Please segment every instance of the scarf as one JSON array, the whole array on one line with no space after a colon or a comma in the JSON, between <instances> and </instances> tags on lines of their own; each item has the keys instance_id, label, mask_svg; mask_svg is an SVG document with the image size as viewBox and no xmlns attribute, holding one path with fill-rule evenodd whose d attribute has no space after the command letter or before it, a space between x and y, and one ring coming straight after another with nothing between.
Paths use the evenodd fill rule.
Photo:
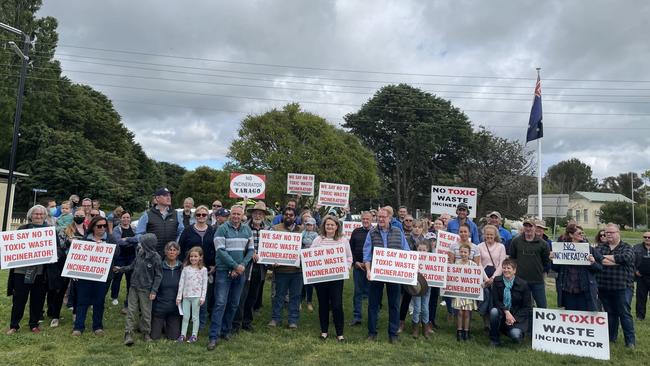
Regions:
<instances>
[{"instance_id":1,"label":"scarf","mask_svg":"<svg viewBox=\"0 0 650 366\"><path fill-rule=\"evenodd\" d=\"M513 275L513 279L509 280L504 277L503 278L503 279L505 286L504 290L503 301L505 308L510 309L512 304L511 290L513 286L515 277Z\"/></svg>"}]
</instances>

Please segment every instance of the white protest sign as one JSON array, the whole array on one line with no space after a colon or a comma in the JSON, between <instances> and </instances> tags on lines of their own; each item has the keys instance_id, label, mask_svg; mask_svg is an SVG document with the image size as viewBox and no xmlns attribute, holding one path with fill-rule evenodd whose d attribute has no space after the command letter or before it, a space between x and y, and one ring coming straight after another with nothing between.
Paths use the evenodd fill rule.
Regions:
<instances>
[{"instance_id":1,"label":"white protest sign","mask_svg":"<svg viewBox=\"0 0 650 366\"><path fill-rule=\"evenodd\" d=\"M418 252L414 252L385 248L374 247L371 269L371 281L379 281L409 285L417 285L417 275L419 267L418 263L419 257Z\"/></svg>"},{"instance_id":2,"label":"white protest sign","mask_svg":"<svg viewBox=\"0 0 650 366\"><path fill-rule=\"evenodd\" d=\"M42 227L33 229L9 231L0 233L0 268L5 269L24 267L57 262L56 234L54 227Z\"/></svg>"},{"instance_id":3,"label":"white protest sign","mask_svg":"<svg viewBox=\"0 0 650 366\"><path fill-rule=\"evenodd\" d=\"M259 199L265 199L265 184L266 176L264 175L252 174L230 173L230 188L229 197L232 198Z\"/></svg>"},{"instance_id":4,"label":"white protest sign","mask_svg":"<svg viewBox=\"0 0 650 366\"><path fill-rule=\"evenodd\" d=\"M110 270L116 246L117 245L103 242L99 243L89 241L73 240L63 268L61 276L65 277L89 280L93 281L106 282Z\"/></svg>"},{"instance_id":5,"label":"white protest sign","mask_svg":"<svg viewBox=\"0 0 650 366\"><path fill-rule=\"evenodd\" d=\"M460 239L459 235L441 230L437 232L436 252L443 254L448 253L451 249L452 245L458 243Z\"/></svg>"},{"instance_id":6,"label":"white protest sign","mask_svg":"<svg viewBox=\"0 0 650 366\"><path fill-rule=\"evenodd\" d=\"M341 207L347 207L349 203L350 186L345 184L338 184L332 183L320 182L319 187L318 204L322 206Z\"/></svg>"},{"instance_id":7,"label":"white protest sign","mask_svg":"<svg viewBox=\"0 0 650 366\"><path fill-rule=\"evenodd\" d=\"M360 227L362 227L362 223L359 221L343 221L342 226L342 233L344 237L348 239L348 242L351 238L351 235L354 230ZM376 227L377 223L371 223L372 227Z\"/></svg>"},{"instance_id":8,"label":"white protest sign","mask_svg":"<svg viewBox=\"0 0 650 366\"><path fill-rule=\"evenodd\" d=\"M447 273L448 255L444 254L424 252L418 252L420 256L419 259L419 271L426 279L429 287L445 288L446 284Z\"/></svg>"},{"instance_id":9,"label":"white protest sign","mask_svg":"<svg viewBox=\"0 0 650 366\"><path fill-rule=\"evenodd\" d=\"M314 196L314 188L315 176L313 175L306 174L288 173L287 178L287 194L293 194L307 196Z\"/></svg>"},{"instance_id":10,"label":"white protest sign","mask_svg":"<svg viewBox=\"0 0 650 366\"><path fill-rule=\"evenodd\" d=\"M349 278L349 270L346 258L346 252L343 244L336 244L338 245L327 246L305 249L301 250L301 257L303 280L303 284L310 284L340 280L344 280Z\"/></svg>"},{"instance_id":11,"label":"white protest sign","mask_svg":"<svg viewBox=\"0 0 650 366\"><path fill-rule=\"evenodd\" d=\"M606 312L595 312L573 311L558 309L549 309L533 308L532 348L536 350L559 354L587 357L604 360L610 360L610 354L608 324L608 317Z\"/></svg>"},{"instance_id":12,"label":"white protest sign","mask_svg":"<svg viewBox=\"0 0 650 366\"><path fill-rule=\"evenodd\" d=\"M447 271L447 280L446 285L441 291L440 296L471 299L481 301L483 300L483 289L482 285L483 281L483 268L478 265L470 265L448 264Z\"/></svg>"},{"instance_id":13,"label":"white protest sign","mask_svg":"<svg viewBox=\"0 0 650 366\"><path fill-rule=\"evenodd\" d=\"M259 259L257 263L273 265L274 264L298 267L300 266L300 252L302 245L302 233L298 233L262 230L259 233L258 253Z\"/></svg>"},{"instance_id":14,"label":"white protest sign","mask_svg":"<svg viewBox=\"0 0 650 366\"><path fill-rule=\"evenodd\" d=\"M587 258L590 254L589 249L589 243L559 242L553 242L552 245L553 259L552 257L553 264L562 265L589 265L591 264Z\"/></svg>"},{"instance_id":15,"label":"white protest sign","mask_svg":"<svg viewBox=\"0 0 650 366\"><path fill-rule=\"evenodd\" d=\"M477 188L437 186L432 186L431 193L431 214L441 214L446 213L452 215L456 215L456 208L459 203L466 203L469 208L469 212L468 216L473 218L476 217L477 207Z\"/></svg>"}]
</instances>

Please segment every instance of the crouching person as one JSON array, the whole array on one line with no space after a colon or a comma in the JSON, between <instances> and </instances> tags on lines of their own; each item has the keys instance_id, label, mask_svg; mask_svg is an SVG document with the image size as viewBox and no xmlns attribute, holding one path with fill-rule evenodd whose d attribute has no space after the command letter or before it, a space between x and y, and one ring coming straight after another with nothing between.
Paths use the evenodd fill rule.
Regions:
<instances>
[{"instance_id":1,"label":"crouching person","mask_svg":"<svg viewBox=\"0 0 650 366\"><path fill-rule=\"evenodd\" d=\"M162 279L162 261L160 256L156 250L157 240L155 234L145 234L141 236L135 259L130 265L123 267L114 267L114 272L120 272L127 273L132 271L131 282L131 286L128 295L128 311L126 320L124 342L125 346L131 346L134 342L132 334L139 314L140 316L140 323L139 328L143 336L145 341L151 341L150 333L151 329L151 318L152 302L155 298Z\"/></svg>"},{"instance_id":2,"label":"crouching person","mask_svg":"<svg viewBox=\"0 0 650 366\"><path fill-rule=\"evenodd\" d=\"M522 279L516 276L517 265L516 262L510 259L505 259L502 263L502 275L495 277L492 286L493 306L490 311L490 336L491 346L496 346L500 345L500 333L506 334L512 340L517 343L521 343L525 334L528 329L530 320L529 317L532 309L531 300L531 292L526 282Z\"/></svg>"}]
</instances>

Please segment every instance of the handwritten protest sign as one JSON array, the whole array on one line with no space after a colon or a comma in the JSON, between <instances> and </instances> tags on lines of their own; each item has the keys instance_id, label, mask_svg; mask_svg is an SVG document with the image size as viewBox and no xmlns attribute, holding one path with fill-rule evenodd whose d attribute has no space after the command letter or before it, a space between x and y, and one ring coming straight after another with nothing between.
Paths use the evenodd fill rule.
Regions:
<instances>
[{"instance_id":1,"label":"handwritten protest sign","mask_svg":"<svg viewBox=\"0 0 650 366\"><path fill-rule=\"evenodd\" d=\"M302 233L297 233L262 230L259 233L258 253L259 259L258 263L271 265L275 264L298 267L300 266L300 252L302 244Z\"/></svg>"},{"instance_id":2,"label":"handwritten protest sign","mask_svg":"<svg viewBox=\"0 0 650 366\"><path fill-rule=\"evenodd\" d=\"M424 252L418 252L420 256L419 259L419 271L426 279L429 287L445 288L446 284L448 258L447 254L432 253Z\"/></svg>"},{"instance_id":3,"label":"handwritten protest sign","mask_svg":"<svg viewBox=\"0 0 650 366\"><path fill-rule=\"evenodd\" d=\"M0 268L7 269L24 267L57 262L56 234L53 227L43 227L24 230L8 231L0 233Z\"/></svg>"},{"instance_id":4,"label":"handwritten protest sign","mask_svg":"<svg viewBox=\"0 0 650 366\"><path fill-rule=\"evenodd\" d=\"M314 175L304 174L288 173L287 178L287 194L299 194L305 196L314 196L314 187L315 177Z\"/></svg>"},{"instance_id":5,"label":"handwritten protest sign","mask_svg":"<svg viewBox=\"0 0 650 366\"><path fill-rule=\"evenodd\" d=\"M93 281L106 282L110 270L116 245L104 242L100 243L89 241L73 240L61 275L65 277L89 280Z\"/></svg>"},{"instance_id":6,"label":"handwritten protest sign","mask_svg":"<svg viewBox=\"0 0 650 366\"><path fill-rule=\"evenodd\" d=\"M459 235L440 230L442 231L438 231L437 236L436 252L443 254L448 253L451 249L451 245L458 243L460 239Z\"/></svg>"},{"instance_id":7,"label":"handwritten protest sign","mask_svg":"<svg viewBox=\"0 0 650 366\"><path fill-rule=\"evenodd\" d=\"M447 280L446 285L441 291L441 296L471 299L481 301L483 300L483 290L482 286L483 274L483 268L479 266L452 264L448 264L447 271Z\"/></svg>"},{"instance_id":8,"label":"handwritten protest sign","mask_svg":"<svg viewBox=\"0 0 650 366\"><path fill-rule=\"evenodd\" d=\"M589 265L591 264L587 258L590 254L589 249L589 243L559 242L552 242L553 264L564 265Z\"/></svg>"},{"instance_id":9,"label":"handwritten protest sign","mask_svg":"<svg viewBox=\"0 0 650 366\"><path fill-rule=\"evenodd\" d=\"M318 204L322 206L341 207L347 207L349 203L350 186L345 184L338 184L322 182L319 185Z\"/></svg>"},{"instance_id":10,"label":"handwritten protest sign","mask_svg":"<svg viewBox=\"0 0 650 366\"><path fill-rule=\"evenodd\" d=\"M606 312L594 312L572 311L557 309L549 309L533 308L532 348L536 350L559 354L587 357L604 360L610 360L608 323L608 317Z\"/></svg>"},{"instance_id":11,"label":"handwritten protest sign","mask_svg":"<svg viewBox=\"0 0 650 366\"><path fill-rule=\"evenodd\" d=\"M441 214L446 213L452 215L456 215L456 208L459 203L466 203L468 206L470 211L468 216L473 218L476 217L477 207L477 188L437 186L432 186L431 195L431 214Z\"/></svg>"},{"instance_id":12,"label":"handwritten protest sign","mask_svg":"<svg viewBox=\"0 0 650 366\"><path fill-rule=\"evenodd\" d=\"M417 285L417 275L419 267L418 263L419 257L418 252L412 252L401 250L374 247L371 269L371 281L379 281L410 285Z\"/></svg>"},{"instance_id":13,"label":"handwritten protest sign","mask_svg":"<svg viewBox=\"0 0 650 366\"><path fill-rule=\"evenodd\" d=\"M251 174L231 173L230 176L230 187L229 198L236 198L259 199L264 199L265 197L266 175Z\"/></svg>"},{"instance_id":14,"label":"handwritten protest sign","mask_svg":"<svg viewBox=\"0 0 650 366\"><path fill-rule=\"evenodd\" d=\"M310 284L348 279L349 277L349 270L346 258L346 252L343 244L339 244L334 246L320 247L305 249L301 250L301 257L303 280L303 284Z\"/></svg>"}]
</instances>

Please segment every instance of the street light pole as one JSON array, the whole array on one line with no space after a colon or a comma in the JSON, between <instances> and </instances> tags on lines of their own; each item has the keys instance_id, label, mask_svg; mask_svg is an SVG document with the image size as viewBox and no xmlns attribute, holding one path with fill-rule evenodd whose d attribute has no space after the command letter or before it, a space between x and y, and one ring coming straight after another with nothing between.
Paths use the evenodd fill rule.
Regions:
<instances>
[{"instance_id":1,"label":"street light pole","mask_svg":"<svg viewBox=\"0 0 650 366\"><path fill-rule=\"evenodd\" d=\"M7 188L3 216L3 231L6 231L8 227L8 216L12 194L13 181L16 159L19 130L23 101L24 90L27 68L29 60L29 49L32 43L30 37L20 30L0 22L0 28L23 37L23 48L22 52L14 42L9 42L9 44L16 54L20 57L22 61L19 84L14 121L13 134L10 159L7 182Z\"/></svg>"}]
</instances>

